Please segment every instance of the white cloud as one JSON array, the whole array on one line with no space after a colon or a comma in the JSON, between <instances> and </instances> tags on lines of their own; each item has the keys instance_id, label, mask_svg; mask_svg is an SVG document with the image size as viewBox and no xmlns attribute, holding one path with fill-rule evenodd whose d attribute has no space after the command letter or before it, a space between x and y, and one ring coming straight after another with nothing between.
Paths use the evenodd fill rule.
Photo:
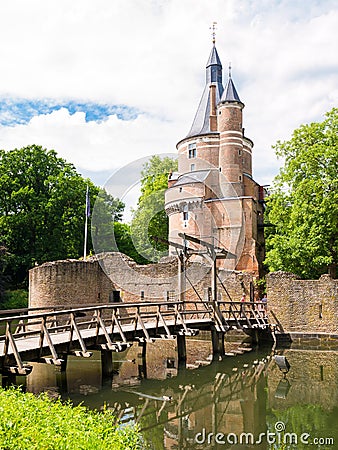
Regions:
<instances>
[{"instance_id":1,"label":"white cloud","mask_svg":"<svg viewBox=\"0 0 338 450\"><path fill-rule=\"evenodd\" d=\"M103 171L109 169L113 170L141 157L152 154L170 152L175 146L174 130L178 129L170 121L165 122L146 115L140 115L134 120L128 121L118 119L116 115L112 115L104 122L85 122L85 113L78 112L71 115L67 109L62 108L49 114L36 116L26 125L17 125L13 127L0 127L0 148L13 148L32 144L36 144L55 149L59 155L82 169L94 171Z\"/></svg>"},{"instance_id":2,"label":"white cloud","mask_svg":"<svg viewBox=\"0 0 338 450\"><path fill-rule=\"evenodd\" d=\"M228 61L232 61L234 81L240 96L246 105L244 116L246 134L255 141L254 167L257 181L269 183L279 167L271 147L278 139L287 139L299 124L322 119L324 113L337 104L338 84L336 54L338 7L336 0L212 0L153 0L96 0L48 0L13 0L0 3L0 40L7 45L0 46L0 96L31 98L73 99L131 106L145 112L133 121L123 121L112 115L103 123L86 122L83 113L70 114L65 110L35 117L28 124L0 129L0 146L7 149L35 143L56 149L62 157L87 170L114 169L144 155L174 151L176 143L188 132L204 85L205 67L211 45L209 27L214 20L218 21L217 45L225 73Z\"/></svg>"}]
</instances>

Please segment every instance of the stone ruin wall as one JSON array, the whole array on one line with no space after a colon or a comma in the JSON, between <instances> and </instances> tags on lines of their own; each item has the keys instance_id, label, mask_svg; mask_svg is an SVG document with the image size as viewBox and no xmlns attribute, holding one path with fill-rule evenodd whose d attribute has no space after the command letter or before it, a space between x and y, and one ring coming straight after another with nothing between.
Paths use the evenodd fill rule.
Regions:
<instances>
[{"instance_id":1,"label":"stone ruin wall","mask_svg":"<svg viewBox=\"0 0 338 450\"><path fill-rule=\"evenodd\" d=\"M144 291L144 301L166 301L170 291L172 300L178 300L178 286L177 281L178 265L177 258L169 257L156 264L138 265L130 258L120 253L107 253L98 255L85 260L65 260L45 263L30 270L29 277L29 308L38 307L60 306L64 307L85 306L111 303L113 291L120 291L121 301L130 302L141 302L141 291ZM220 269L219 275L231 297L235 301L239 301L243 292L249 296L252 277L249 273L230 271ZM207 299L208 288L211 284L210 268L202 264L195 263L188 270L189 278L203 300ZM185 300L194 300L198 299L196 294L187 281ZM219 282L218 287L218 296L220 300L230 301L227 295ZM109 278L106 273L110 274Z\"/></svg>"},{"instance_id":2,"label":"stone ruin wall","mask_svg":"<svg viewBox=\"0 0 338 450\"><path fill-rule=\"evenodd\" d=\"M324 275L318 280L299 280L296 275L284 272L275 272L267 275L267 293L269 309L273 311L284 328L286 332L309 333L321 333L338 334L338 279L333 279L328 275Z\"/></svg>"}]
</instances>

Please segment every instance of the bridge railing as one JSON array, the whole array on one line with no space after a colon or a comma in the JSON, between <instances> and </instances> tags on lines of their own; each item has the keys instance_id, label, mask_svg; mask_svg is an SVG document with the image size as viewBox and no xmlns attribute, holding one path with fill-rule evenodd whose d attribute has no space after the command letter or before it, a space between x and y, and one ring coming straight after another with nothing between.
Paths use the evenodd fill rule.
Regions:
<instances>
[{"instance_id":1,"label":"bridge railing","mask_svg":"<svg viewBox=\"0 0 338 450\"><path fill-rule=\"evenodd\" d=\"M62 362L55 349L54 337L62 333L67 336L65 340L68 344L67 355L71 350L73 341L77 341L80 346L81 350L74 351L77 356L91 356L86 347L85 339L89 337L93 338L101 348L114 351L122 351L130 346L130 337L148 341L152 340L151 336L159 335L163 338L173 338L172 332L192 336L196 332L187 325L194 320L200 323L204 320L214 323L218 330L227 331L230 327L229 322L237 324L239 328L259 326L264 328L266 320L257 309L255 304L236 302L222 302L184 301L175 301L171 302L155 302L125 303L120 302L106 305L98 305L67 309L51 308L47 311L37 309L21 312L17 315L0 316L0 329L6 330L0 335L0 345L2 341L2 363L5 364L10 355L14 355L17 366L20 370L24 371L18 347L23 347L22 342L31 338L39 338L34 345L41 360L46 353L42 348L49 347L52 363L60 365Z\"/></svg>"}]
</instances>

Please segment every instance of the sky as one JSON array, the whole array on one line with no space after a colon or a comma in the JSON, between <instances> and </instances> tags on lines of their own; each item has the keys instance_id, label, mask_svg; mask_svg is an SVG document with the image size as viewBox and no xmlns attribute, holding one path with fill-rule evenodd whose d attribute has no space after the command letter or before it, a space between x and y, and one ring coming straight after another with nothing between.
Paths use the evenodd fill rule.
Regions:
<instances>
[{"instance_id":1,"label":"sky","mask_svg":"<svg viewBox=\"0 0 338 450\"><path fill-rule=\"evenodd\" d=\"M153 154L175 154L177 142L186 136L192 123L205 83L205 66L212 46L211 25L217 21L216 46L223 65L224 85L227 77L227 67L231 61L233 81L244 105L244 124L246 136L254 141L253 165L254 177L259 184L270 184L281 166L271 146L279 140L287 140L301 124L324 120L325 113L337 105L338 91L338 0L56 0L12 0L0 3L0 148L7 150L33 144L56 150L59 156L74 164L79 172L102 187L117 172L126 174L135 161Z\"/></svg>"}]
</instances>

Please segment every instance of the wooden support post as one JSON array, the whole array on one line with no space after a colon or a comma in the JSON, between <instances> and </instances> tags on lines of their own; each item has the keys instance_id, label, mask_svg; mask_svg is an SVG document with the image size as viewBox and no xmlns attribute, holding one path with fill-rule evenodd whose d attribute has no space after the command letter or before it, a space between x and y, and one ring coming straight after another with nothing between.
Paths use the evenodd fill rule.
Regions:
<instances>
[{"instance_id":1,"label":"wooden support post","mask_svg":"<svg viewBox=\"0 0 338 450\"><path fill-rule=\"evenodd\" d=\"M147 341L142 341L144 342L139 342L139 346L142 347L142 353L139 355L141 360L138 365L139 373L140 378L146 379L147 377L146 357L147 345Z\"/></svg>"},{"instance_id":2,"label":"wooden support post","mask_svg":"<svg viewBox=\"0 0 338 450\"><path fill-rule=\"evenodd\" d=\"M61 359L61 363L60 370L61 372L65 372L67 368L68 356L67 352L66 354L65 352L63 355L62 353Z\"/></svg>"},{"instance_id":3,"label":"wooden support post","mask_svg":"<svg viewBox=\"0 0 338 450\"><path fill-rule=\"evenodd\" d=\"M178 362L178 368L185 368L186 366L186 358L187 360L186 353L186 339L184 334L178 334L177 337L177 342Z\"/></svg>"},{"instance_id":4,"label":"wooden support post","mask_svg":"<svg viewBox=\"0 0 338 450\"><path fill-rule=\"evenodd\" d=\"M62 365L60 368L60 371L56 371L56 383L60 393L67 393L68 391L67 375L65 370L66 369L62 370ZM67 360L67 356L65 355L66 360Z\"/></svg>"},{"instance_id":5,"label":"wooden support post","mask_svg":"<svg viewBox=\"0 0 338 450\"><path fill-rule=\"evenodd\" d=\"M184 257L185 257L182 251L180 251L178 261L178 300L184 302L185 300L185 288L186 290L185 281L185 270Z\"/></svg>"},{"instance_id":6,"label":"wooden support post","mask_svg":"<svg viewBox=\"0 0 338 450\"><path fill-rule=\"evenodd\" d=\"M254 329L252 334L251 335L252 340L252 344L258 345L259 343L259 334L258 329Z\"/></svg>"},{"instance_id":7,"label":"wooden support post","mask_svg":"<svg viewBox=\"0 0 338 450\"><path fill-rule=\"evenodd\" d=\"M212 299L213 304L214 308L216 308L218 303L217 281L217 268L216 264L217 260L216 261L216 256L213 252L213 255L211 277Z\"/></svg>"},{"instance_id":8,"label":"wooden support post","mask_svg":"<svg viewBox=\"0 0 338 450\"><path fill-rule=\"evenodd\" d=\"M104 378L111 377L113 372L113 365L112 352L108 350L101 350L101 368L102 378Z\"/></svg>"},{"instance_id":9,"label":"wooden support post","mask_svg":"<svg viewBox=\"0 0 338 450\"><path fill-rule=\"evenodd\" d=\"M211 332L212 345L213 359L215 361L217 361L224 356L225 353L224 348L224 333L222 332L217 331L216 329L212 329Z\"/></svg>"}]
</instances>

